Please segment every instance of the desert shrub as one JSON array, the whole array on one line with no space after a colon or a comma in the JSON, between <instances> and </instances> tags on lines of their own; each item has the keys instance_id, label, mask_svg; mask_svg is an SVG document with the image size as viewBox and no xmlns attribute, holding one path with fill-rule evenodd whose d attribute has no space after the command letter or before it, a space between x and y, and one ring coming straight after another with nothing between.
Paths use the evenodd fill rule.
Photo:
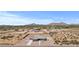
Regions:
<instances>
[{"instance_id":1,"label":"desert shrub","mask_svg":"<svg viewBox=\"0 0 79 59\"><path fill-rule=\"evenodd\" d=\"M49 32L49 35L52 36L55 34L57 34L57 32Z\"/></svg>"},{"instance_id":2,"label":"desert shrub","mask_svg":"<svg viewBox=\"0 0 79 59\"><path fill-rule=\"evenodd\" d=\"M7 39L15 37L11 35L9 36L2 36L1 39Z\"/></svg>"},{"instance_id":3,"label":"desert shrub","mask_svg":"<svg viewBox=\"0 0 79 59\"><path fill-rule=\"evenodd\" d=\"M55 43L58 44L60 43L60 40L55 40Z\"/></svg>"},{"instance_id":4,"label":"desert shrub","mask_svg":"<svg viewBox=\"0 0 79 59\"><path fill-rule=\"evenodd\" d=\"M15 31L16 31L20 30L16 28Z\"/></svg>"},{"instance_id":5,"label":"desert shrub","mask_svg":"<svg viewBox=\"0 0 79 59\"><path fill-rule=\"evenodd\" d=\"M76 40L72 40L71 39L70 44L79 44L79 42Z\"/></svg>"},{"instance_id":6,"label":"desert shrub","mask_svg":"<svg viewBox=\"0 0 79 59\"><path fill-rule=\"evenodd\" d=\"M49 34L53 36L52 37L54 40L56 44L68 44L66 45L73 44L77 44L75 45L79 44L79 40L78 42L79 37L78 34L77 34L74 32L61 31L54 34L52 33Z\"/></svg>"},{"instance_id":7,"label":"desert shrub","mask_svg":"<svg viewBox=\"0 0 79 59\"><path fill-rule=\"evenodd\" d=\"M66 40L64 40L60 43L65 44L69 45L70 43L70 41Z\"/></svg>"}]
</instances>

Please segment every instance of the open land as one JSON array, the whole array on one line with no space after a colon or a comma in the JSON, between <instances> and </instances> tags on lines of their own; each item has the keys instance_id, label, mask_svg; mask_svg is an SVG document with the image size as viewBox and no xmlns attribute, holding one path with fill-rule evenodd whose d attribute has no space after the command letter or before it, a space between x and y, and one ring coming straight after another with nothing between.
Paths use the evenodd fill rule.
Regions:
<instances>
[{"instance_id":1,"label":"open land","mask_svg":"<svg viewBox=\"0 0 79 59\"><path fill-rule=\"evenodd\" d=\"M78 46L79 46L79 25L54 25L56 26L48 25L31 25L17 26L13 26L4 25L0 26L0 46L2 47L6 46L5 47L9 46L14 47L63 47L63 46L67 47L65 46L69 47L70 45L70 47L75 46L73 47Z\"/></svg>"}]
</instances>

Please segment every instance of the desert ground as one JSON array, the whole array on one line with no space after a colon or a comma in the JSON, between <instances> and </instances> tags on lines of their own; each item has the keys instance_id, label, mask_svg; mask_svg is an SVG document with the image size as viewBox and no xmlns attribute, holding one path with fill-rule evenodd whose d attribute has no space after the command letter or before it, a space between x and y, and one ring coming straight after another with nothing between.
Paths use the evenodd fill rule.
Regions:
<instances>
[{"instance_id":1,"label":"desert ground","mask_svg":"<svg viewBox=\"0 0 79 59\"><path fill-rule=\"evenodd\" d=\"M41 30L35 29L20 29L16 31L14 30L1 31L0 29L0 46L3 47L11 46L12 47L67 47L65 46L70 47L68 46L72 47L75 46L73 47L78 46L79 46L79 28L73 28L69 29L49 29L51 30L43 29L39 29Z\"/></svg>"}]
</instances>

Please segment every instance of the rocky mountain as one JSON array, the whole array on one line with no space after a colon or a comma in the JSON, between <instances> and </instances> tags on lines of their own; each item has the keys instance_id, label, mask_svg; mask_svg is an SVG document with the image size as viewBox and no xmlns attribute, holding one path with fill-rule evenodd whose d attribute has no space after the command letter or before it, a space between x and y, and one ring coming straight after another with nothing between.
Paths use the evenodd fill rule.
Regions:
<instances>
[{"instance_id":1,"label":"rocky mountain","mask_svg":"<svg viewBox=\"0 0 79 59\"><path fill-rule=\"evenodd\" d=\"M66 23L62 22L58 23L50 23L47 25L68 25Z\"/></svg>"}]
</instances>

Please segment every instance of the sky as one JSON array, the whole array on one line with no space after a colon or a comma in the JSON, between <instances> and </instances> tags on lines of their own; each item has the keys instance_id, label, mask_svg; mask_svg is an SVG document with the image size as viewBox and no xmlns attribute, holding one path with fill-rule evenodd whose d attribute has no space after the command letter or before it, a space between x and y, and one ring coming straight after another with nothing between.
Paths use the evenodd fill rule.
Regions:
<instances>
[{"instance_id":1,"label":"sky","mask_svg":"<svg viewBox=\"0 0 79 59\"><path fill-rule=\"evenodd\" d=\"M54 22L54 23L63 22L69 24L79 24L79 11L0 11L0 25L24 25L33 23L40 24L48 24Z\"/></svg>"}]
</instances>

